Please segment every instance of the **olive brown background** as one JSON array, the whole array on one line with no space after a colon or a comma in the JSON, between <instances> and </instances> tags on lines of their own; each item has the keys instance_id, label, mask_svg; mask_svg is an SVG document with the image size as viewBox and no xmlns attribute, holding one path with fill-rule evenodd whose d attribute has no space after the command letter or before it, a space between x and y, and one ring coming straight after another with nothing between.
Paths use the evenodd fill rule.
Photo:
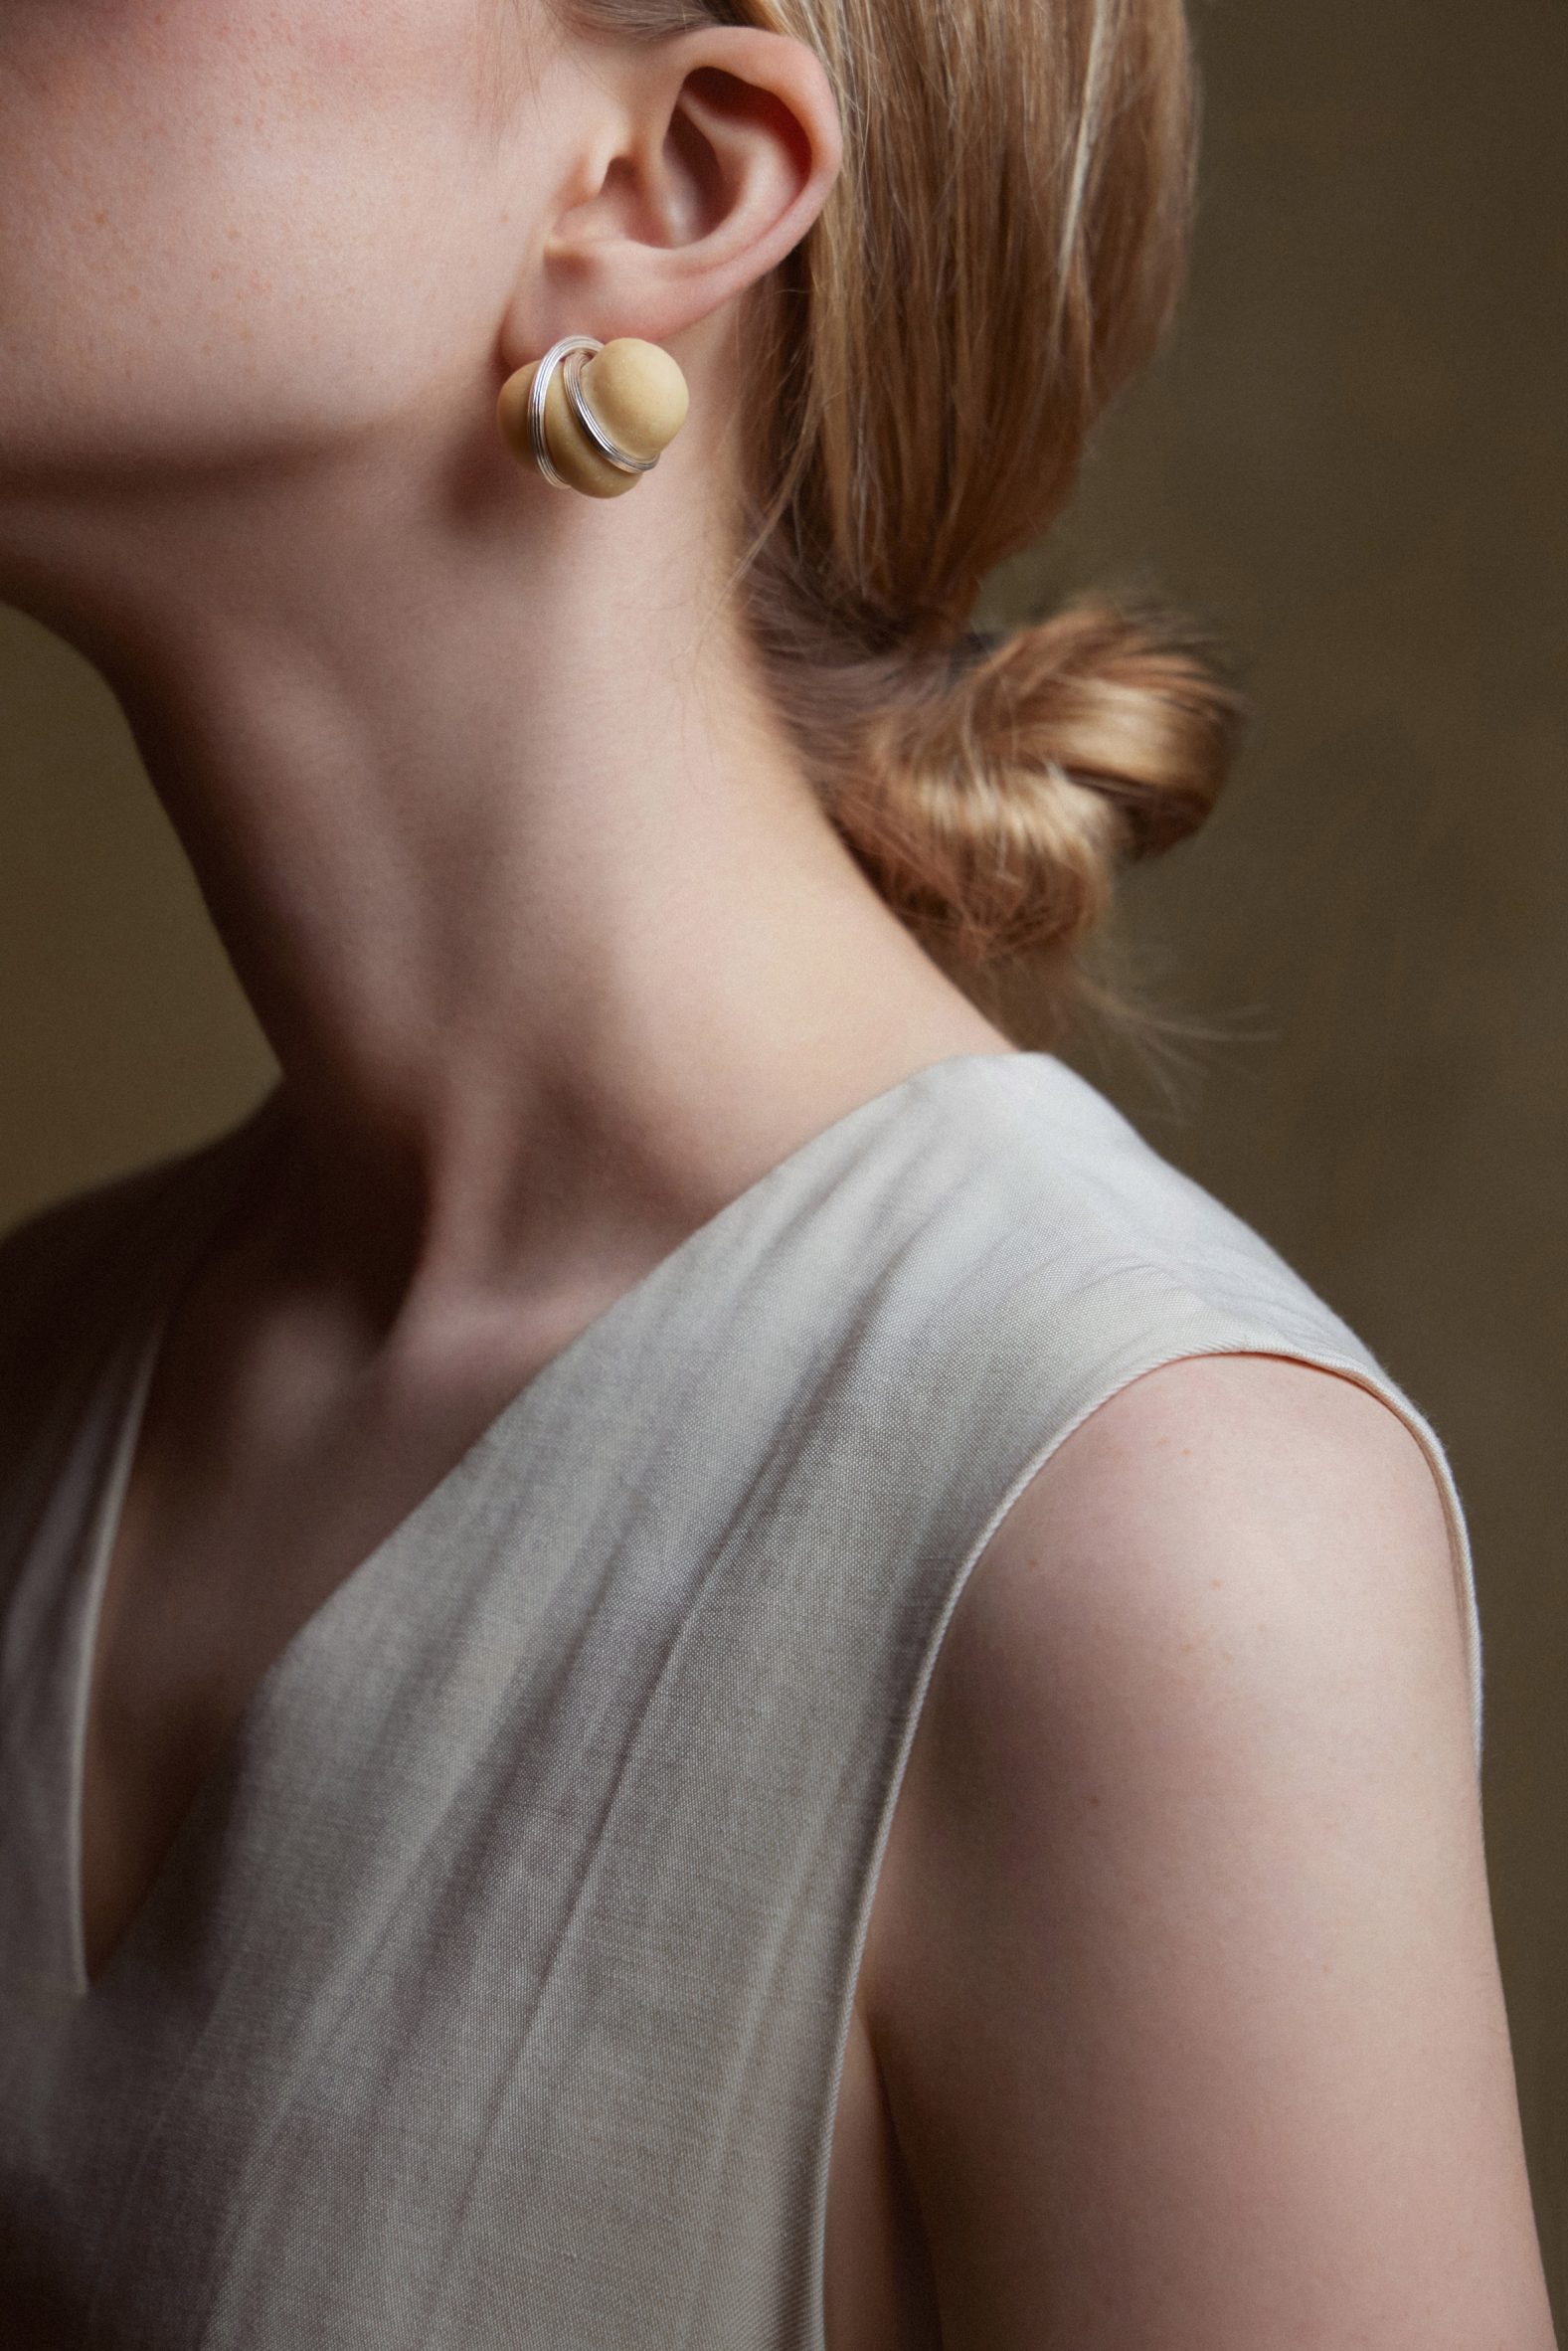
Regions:
<instances>
[{"instance_id":1,"label":"olive brown background","mask_svg":"<svg viewBox=\"0 0 1568 2351\"><path fill-rule=\"evenodd\" d=\"M1568 11L1559 0L1199 1L1195 17L1207 96L1202 198L1190 297L1165 354L1103 430L1076 508L1049 544L990 584L986 618L1012 618L1079 584L1154 585L1228 637L1259 715L1237 776L1204 833L1130 880L1116 926L1141 957L1145 988L1201 1031L1172 1078L1093 1038L1067 1050L1164 1152L1255 1224L1352 1324L1435 1423L1453 1459L1474 1537L1486 1665L1485 1820L1493 1901L1538 2222L1561 2326L1568 2306L1568 1876L1562 1865L1568 1767L1568 1299L1562 1169L1568 1161L1568 804L1564 767L1563 222L1568 219ZM104 687L78 657L29 621L0 612L0 1228L41 1202L230 1125L270 1081L273 1068Z\"/></svg>"}]
</instances>

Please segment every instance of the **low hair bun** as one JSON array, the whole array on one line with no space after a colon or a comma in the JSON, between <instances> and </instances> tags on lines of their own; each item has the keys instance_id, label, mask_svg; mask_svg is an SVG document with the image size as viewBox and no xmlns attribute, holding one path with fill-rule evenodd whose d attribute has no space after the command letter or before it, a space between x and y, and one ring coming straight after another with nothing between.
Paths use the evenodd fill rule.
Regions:
<instances>
[{"instance_id":1,"label":"low hair bun","mask_svg":"<svg viewBox=\"0 0 1568 2351\"><path fill-rule=\"evenodd\" d=\"M835 775L824 793L834 820L879 890L906 920L961 963L977 964L1071 948L1104 916L1119 868L1167 849L1199 828L1215 804L1234 752L1244 708L1208 640L1189 625L1150 603L1130 608L1096 596L1017 631L969 632L945 650L859 677L866 699L856 718L841 691L833 730Z\"/></svg>"}]
</instances>

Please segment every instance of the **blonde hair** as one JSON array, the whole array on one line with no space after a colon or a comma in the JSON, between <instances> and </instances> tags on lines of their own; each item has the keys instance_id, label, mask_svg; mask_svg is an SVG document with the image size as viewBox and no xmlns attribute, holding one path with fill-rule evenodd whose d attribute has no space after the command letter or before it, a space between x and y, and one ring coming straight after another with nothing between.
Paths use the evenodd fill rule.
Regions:
<instances>
[{"instance_id":1,"label":"blonde hair","mask_svg":"<svg viewBox=\"0 0 1568 2351\"><path fill-rule=\"evenodd\" d=\"M1194 176L1197 90L1182 0L550 0L564 26L622 39L658 40L706 21L750 25L803 41L826 67L845 133L842 171L811 231L751 297L742 428L748 549L737 576L769 677L826 811L879 891L955 975L1021 961L1047 982L1053 1027L1097 995L1075 952L1107 911L1117 868L1192 833L1212 808L1233 753L1242 707L1203 636L1153 603L1097 596L989 641L967 628L985 574L1041 536L1069 498L1093 423L1165 332L1184 272Z\"/></svg>"}]
</instances>

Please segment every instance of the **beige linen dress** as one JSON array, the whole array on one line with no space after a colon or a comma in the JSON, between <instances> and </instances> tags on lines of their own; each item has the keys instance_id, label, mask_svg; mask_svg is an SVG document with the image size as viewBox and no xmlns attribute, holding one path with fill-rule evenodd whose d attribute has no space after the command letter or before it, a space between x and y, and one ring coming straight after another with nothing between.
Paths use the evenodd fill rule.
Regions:
<instances>
[{"instance_id":1,"label":"beige linen dress","mask_svg":"<svg viewBox=\"0 0 1568 2351\"><path fill-rule=\"evenodd\" d=\"M99 1587L164 1311L243 1162L252 1124L34 1217L0 1254L0 2330L34 2351L822 2351L822 2230L834 2107L857 1965L887 1827L936 1653L970 1565L1014 1496L1086 1414L1145 1369L1195 1354L1263 1351L1338 1370L1386 1400L1425 1447L1446 1506L1481 1766L1482 1666L1468 1537L1448 1459L1431 1425L1355 1335L1258 1233L1160 1156L1097 1089L1048 1052L940 1061L849 1113L721 1209L536 1374L434 1490L331 1595L265 1673L124 1939L89 1985L81 1941L79 1814L87 1683Z\"/></svg>"}]
</instances>

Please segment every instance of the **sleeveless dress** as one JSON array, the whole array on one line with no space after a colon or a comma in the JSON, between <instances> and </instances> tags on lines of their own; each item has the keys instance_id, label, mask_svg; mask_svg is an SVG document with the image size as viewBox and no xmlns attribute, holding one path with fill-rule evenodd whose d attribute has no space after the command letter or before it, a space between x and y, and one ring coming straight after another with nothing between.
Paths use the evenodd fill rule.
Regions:
<instances>
[{"instance_id":1,"label":"sleeveless dress","mask_svg":"<svg viewBox=\"0 0 1568 2351\"><path fill-rule=\"evenodd\" d=\"M1446 1508L1481 1770L1482 1667L1469 1542L1451 1468L1434 1429L1354 1334L1259 1234L1161 1157L1095 1087L1050 1053L966 1054L929 1066L838 1120L720 1210L535 1374L446 1476L329 1597L269 1668L177 1833L144 1905L95 1982L85 1975L79 1900L82 1745L94 1611L164 1312L221 1206L253 1126L76 1196L24 1224L0 1259L0 2334L39 2351L821 2351L826 2173L852 1995L881 1855L926 1687L964 1577L1013 1498L1064 1437L1127 1381L1178 1356L1260 1351L1337 1370L1386 1400L1424 1446Z\"/></svg>"}]
</instances>

